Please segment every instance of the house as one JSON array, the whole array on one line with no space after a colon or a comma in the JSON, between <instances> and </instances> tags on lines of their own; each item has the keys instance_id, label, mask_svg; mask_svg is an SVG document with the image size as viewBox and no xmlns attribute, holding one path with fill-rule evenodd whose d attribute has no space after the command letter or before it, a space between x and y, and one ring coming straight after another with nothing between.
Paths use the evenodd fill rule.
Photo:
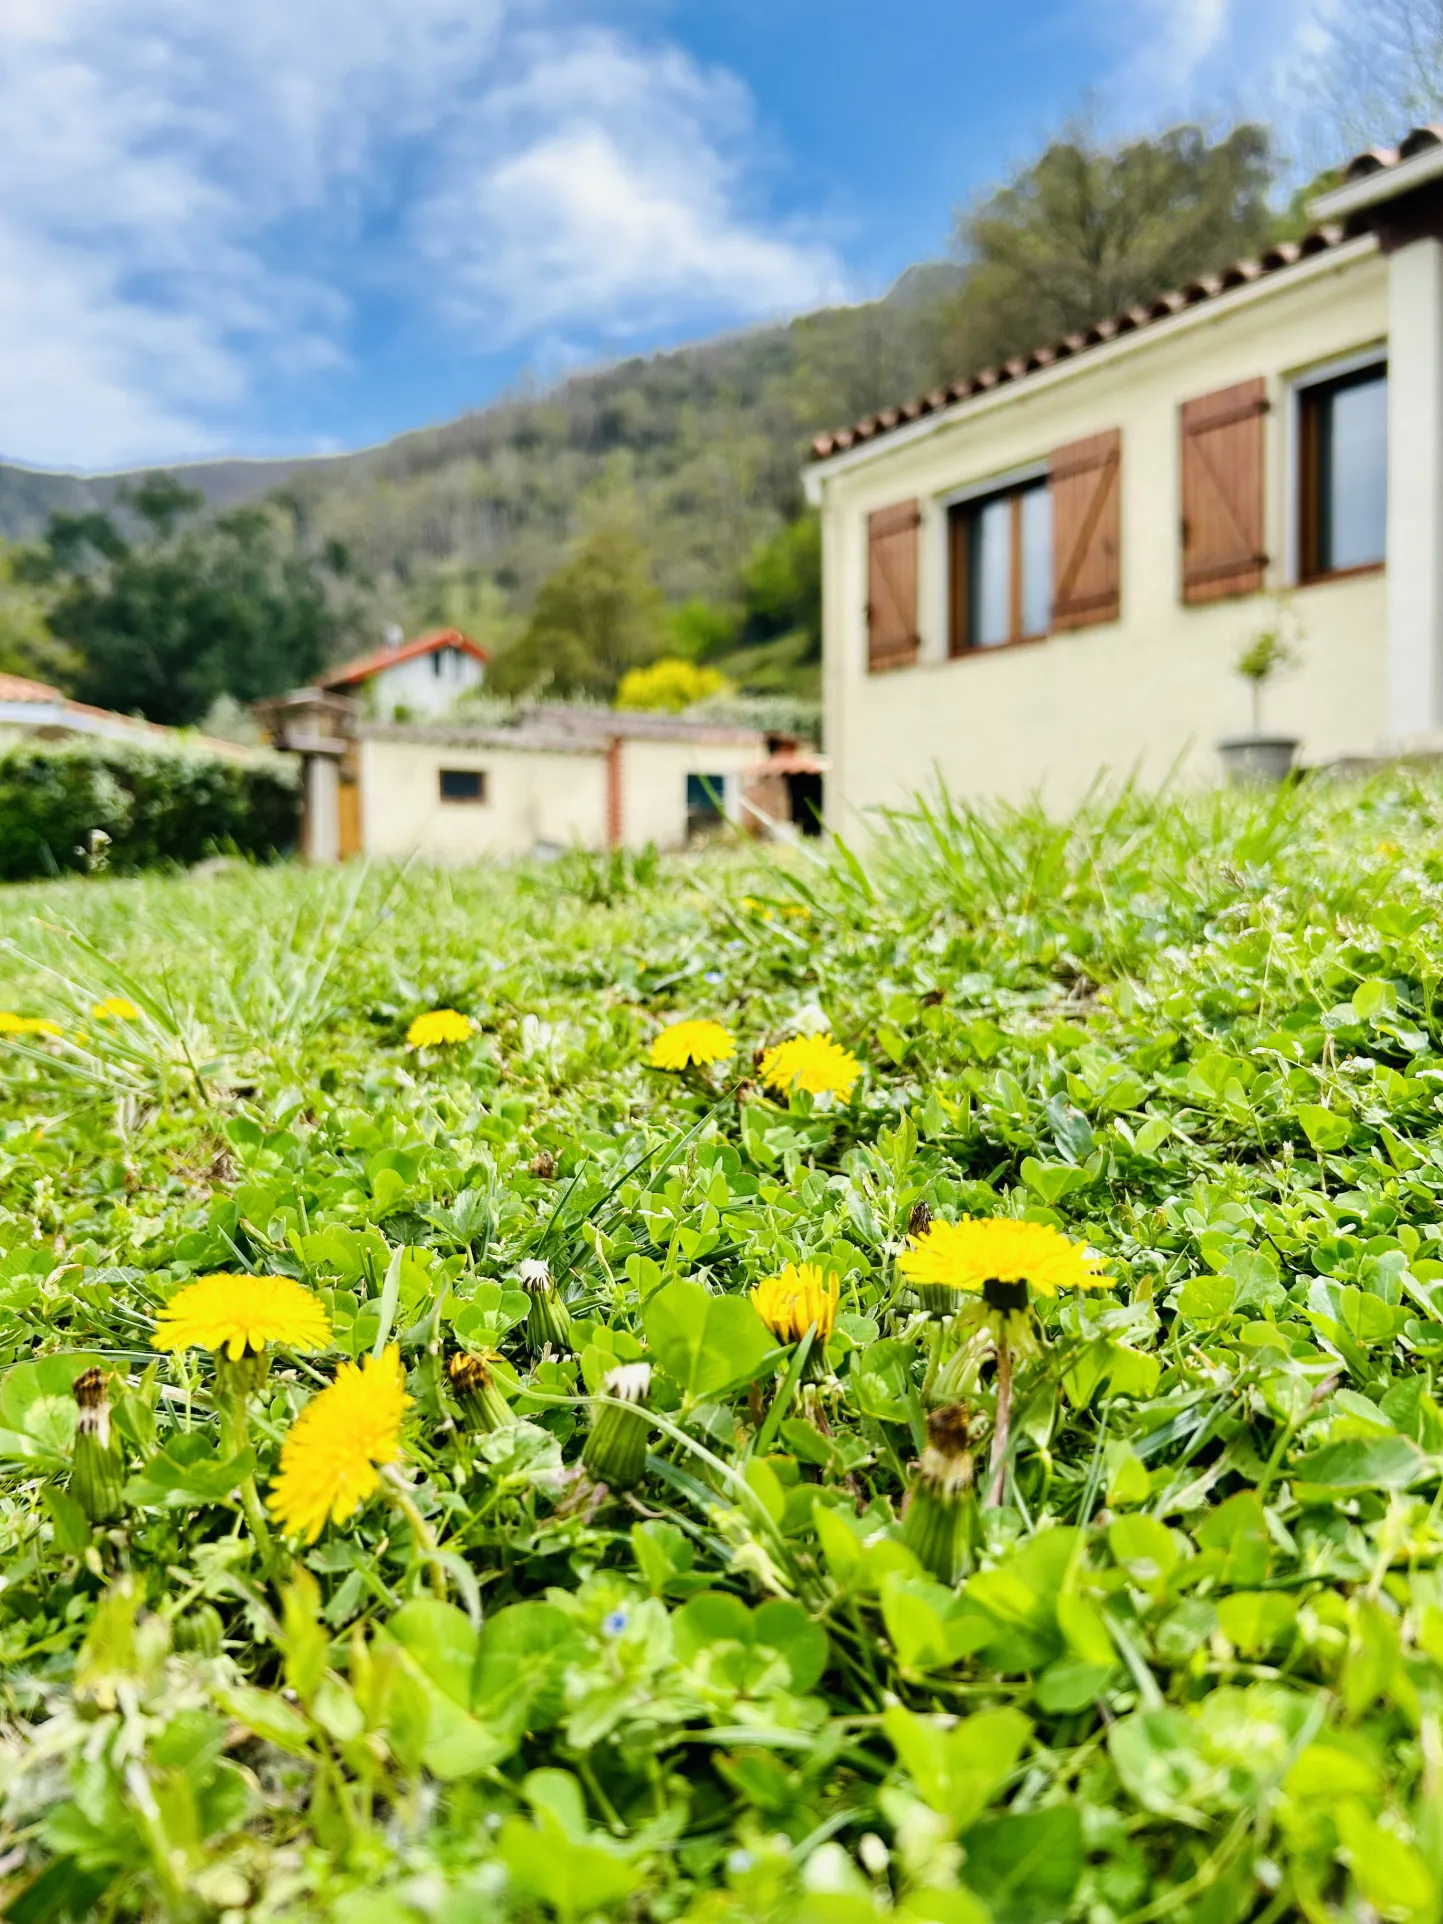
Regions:
<instances>
[{"instance_id":1,"label":"house","mask_svg":"<svg viewBox=\"0 0 1443 1924\"><path fill-rule=\"evenodd\" d=\"M484 726L455 721L379 721L328 689L304 689L256 706L273 742L303 758L303 851L311 861L326 862L361 854L376 858L456 863L578 846L680 847L713 824L763 819L751 788L764 780L769 761L767 738L761 731L667 716L548 704L530 705L505 724Z\"/></svg>"},{"instance_id":2,"label":"house","mask_svg":"<svg viewBox=\"0 0 1443 1924\"><path fill-rule=\"evenodd\" d=\"M162 748L188 742L231 760L248 761L256 759L257 749L196 734L75 701L53 686L25 677L0 672L0 743L21 738L56 741L87 737Z\"/></svg>"},{"instance_id":3,"label":"house","mask_svg":"<svg viewBox=\"0 0 1443 1924\"><path fill-rule=\"evenodd\" d=\"M394 628L381 648L333 668L320 677L317 685L325 691L360 701L366 712L378 720L410 721L447 713L460 696L482 685L489 657L485 649L457 630L445 627L407 640Z\"/></svg>"},{"instance_id":4,"label":"house","mask_svg":"<svg viewBox=\"0 0 1443 1924\"><path fill-rule=\"evenodd\" d=\"M1100 772L1216 779L1216 741L1248 726L1248 694L1233 666L1285 590L1301 637L1300 662L1268 690L1270 725L1299 738L1314 763L1428 742L1443 725L1443 131L1424 127L1393 150L1360 155L1311 211L1322 224L1307 236L1033 352L815 440L805 484L823 522L824 702L830 820L902 799L936 774L961 793L1075 801Z\"/></svg>"}]
</instances>

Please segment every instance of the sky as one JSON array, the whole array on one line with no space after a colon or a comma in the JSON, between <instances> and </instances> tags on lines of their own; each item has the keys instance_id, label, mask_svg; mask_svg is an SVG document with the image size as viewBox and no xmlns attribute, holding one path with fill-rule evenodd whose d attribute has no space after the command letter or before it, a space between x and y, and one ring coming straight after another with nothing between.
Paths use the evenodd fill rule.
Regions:
<instances>
[{"instance_id":1,"label":"sky","mask_svg":"<svg viewBox=\"0 0 1443 1924\"><path fill-rule=\"evenodd\" d=\"M582 367L882 291L910 262L944 253L955 210L1028 158L1071 115L1109 135L1272 107L1326 37L1331 0L754 0L0 0L0 460L89 471L226 454L285 455L365 446Z\"/></svg>"}]
</instances>

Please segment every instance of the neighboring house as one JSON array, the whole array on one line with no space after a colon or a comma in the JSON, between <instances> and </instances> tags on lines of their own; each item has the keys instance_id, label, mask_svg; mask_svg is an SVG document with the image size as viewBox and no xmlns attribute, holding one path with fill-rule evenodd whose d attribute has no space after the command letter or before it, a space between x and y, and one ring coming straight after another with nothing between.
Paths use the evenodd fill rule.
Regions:
<instances>
[{"instance_id":1,"label":"neighboring house","mask_svg":"<svg viewBox=\"0 0 1443 1924\"><path fill-rule=\"evenodd\" d=\"M454 863L578 846L681 847L698 831L725 818L737 824L758 819L750 791L769 774L768 738L760 731L655 715L549 705L532 705L506 726L380 721L365 718L356 705L323 690L308 689L256 706L275 744L300 754L305 768L303 848L309 860L325 862L357 855Z\"/></svg>"},{"instance_id":2,"label":"neighboring house","mask_svg":"<svg viewBox=\"0 0 1443 1924\"><path fill-rule=\"evenodd\" d=\"M1215 741L1246 728L1249 703L1234 660L1272 613L1269 595L1289 591L1303 659L1268 691L1268 724L1301 738L1310 762L1400 747L1443 729L1443 128L1415 130L1397 151L1363 154L1312 210L1326 224L1308 236L1051 345L815 441L806 481L824 528L824 691L830 820L839 824L858 807L896 802L937 775L959 792L1074 801L1103 769L1158 780L1176 763L1189 778L1216 778Z\"/></svg>"},{"instance_id":3,"label":"neighboring house","mask_svg":"<svg viewBox=\"0 0 1443 1924\"><path fill-rule=\"evenodd\" d=\"M359 700L369 716L379 720L414 720L447 713L459 696L482 685L489 657L486 651L459 631L448 627L404 641L397 630L394 638L378 649L325 672L317 683L325 691Z\"/></svg>"},{"instance_id":4,"label":"neighboring house","mask_svg":"<svg viewBox=\"0 0 1443 1924\"><path fill-rule=\"evenodd\" d=\"M79 737L92 737L157 747L193 743L212 752L241 762L255 759L257 749L168 727L72 700L57 688L28 678L0 673L0 746L7 740L26 738L57 741Z\"/></svg>"}]
</instances>

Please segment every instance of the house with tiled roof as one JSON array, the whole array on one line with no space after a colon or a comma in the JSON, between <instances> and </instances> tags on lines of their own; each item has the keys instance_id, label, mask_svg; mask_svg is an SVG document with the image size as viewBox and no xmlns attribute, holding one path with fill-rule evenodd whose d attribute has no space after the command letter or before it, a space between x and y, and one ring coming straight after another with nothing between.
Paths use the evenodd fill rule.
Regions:
<instances>
[{"instance_id":1,"label":"house with tiled roof","mask_svg":"<svg viewBox=\"0 0 1443 1924\"><path fill-rule=\"evenodd\" d=\"M482 685L489 660L488 651L455 628L442 628L407 639L395 628L379 648L330 669L320 677L318 685L328 692L359 701L368 714L379 720L418 720L448 712L460 696Z\"/></svg>"},{"instance_id":2,"label":"house with tiled roof","mask_svg":"<svg viewBox=\"0 0 1443 1924\"><path fill-rule=\"evenodd\" d=\"M830 820L901 800L935 775L961 794L1075 801L1101 774L1217 779L1219 741L1246 730L1250 693L1235 669L1240 651L1286 607L1297 660L1267 688L1268 722L1314 764L1443 743L1443 129L1419 128L1396 149L1359 155L1311 210L1319 225L1305 238L816 439L804 481L823 524L824 697Z\"/></svg>"},{"instance_id":3,"label":"house with tiled roof","mask_svg":"<svg viewBox=\"0 0 1443 1924\"><path fill-rule=\"evenodd\" d=\"M254 760L257 749L174 729L135 716L125 715L74 700L57 687L23 676L0 673L0 743L17 737L58 742L84 736L161 748L185 740L226 758L241 761Z\"/></svg>"}]
</instances>

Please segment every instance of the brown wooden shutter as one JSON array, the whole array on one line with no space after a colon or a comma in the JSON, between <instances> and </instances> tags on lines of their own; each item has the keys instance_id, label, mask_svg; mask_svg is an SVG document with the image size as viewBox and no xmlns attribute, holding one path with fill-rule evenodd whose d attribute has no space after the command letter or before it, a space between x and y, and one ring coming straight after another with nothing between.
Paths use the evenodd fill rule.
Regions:
<instances>
[{"instance_id":1,"label":"brown wooden shutter","mask_svg":"<svg viewBox=\"0 0 1443 1924\"><path fill-rule=\"evenodd\" d=\"M920 509L915 498L868 515L868 668L873 673L914 664L918 651L918 561Z\"/></svg>"},{"instance_id":2,"label":"brown wooden shutter","mask_svg":"<svg viewBox=\"0 0 1443 1924\"><path fill-rule=\"evenodd\" d=\"M1185 403L1181 410L1182 548L1182 598L1194 605L1259 591L1263 585L1267 557L1263 550L1264 498L1264 416L1269 406L1263 379L1258 378Z\"/></svg>"},{"instance_id":3,"label":"brown wooden shutter","mask_svg":"<svg viewBox=\"0 0 1443 1924\"><path fill-rule=\"evenodd\" d=\"M1120 430L1111 430L1076 442L1053 453L1050 468L1053 514L1053 631L1069 630L1118 619L1120 611Z\"/></svg>"}]
</instances>

